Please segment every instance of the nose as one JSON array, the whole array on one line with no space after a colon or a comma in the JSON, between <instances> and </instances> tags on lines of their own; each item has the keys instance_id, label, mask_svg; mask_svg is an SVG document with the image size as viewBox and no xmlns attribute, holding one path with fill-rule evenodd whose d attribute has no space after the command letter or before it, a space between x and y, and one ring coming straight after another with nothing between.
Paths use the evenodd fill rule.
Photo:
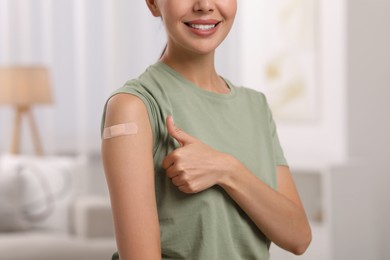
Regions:
<instances>
[{"instance_id":1,"label":"nose","mask_svg":"<svg viewBox=\"0 0 390 260\"><path fill-rule=\"evenodd\" d=\"M197 12L213 12L215 8L214 4L214 0L197 0L195 4L194 5L194 11Z\"/></svg>"}]
</instances>

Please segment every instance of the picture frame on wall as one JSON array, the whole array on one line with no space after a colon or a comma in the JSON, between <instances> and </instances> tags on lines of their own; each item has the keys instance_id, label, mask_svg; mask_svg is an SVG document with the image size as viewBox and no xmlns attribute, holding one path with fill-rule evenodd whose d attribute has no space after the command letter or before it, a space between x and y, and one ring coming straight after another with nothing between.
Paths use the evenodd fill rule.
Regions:
<instances>
[{"instance_id":1,"label":"picture frame on wall","mask_svg":"<svg viewBox=\"0 0 390 260\"><path fill-rule=\"evenodd\" d=\"M319 93L321 88L319 77L319 46L319 29L320 13L319 9L320 5L319 0L274 0L266 4L267 13L265 18L267 26L261 27L262 43L261 47L264 54L262 61L262 79L265 93L267 97L275 119L280 122L291 122L295 123L304 122L310 122L316 120L319 116L320 102Z\"/></svg>"}]
</instances>

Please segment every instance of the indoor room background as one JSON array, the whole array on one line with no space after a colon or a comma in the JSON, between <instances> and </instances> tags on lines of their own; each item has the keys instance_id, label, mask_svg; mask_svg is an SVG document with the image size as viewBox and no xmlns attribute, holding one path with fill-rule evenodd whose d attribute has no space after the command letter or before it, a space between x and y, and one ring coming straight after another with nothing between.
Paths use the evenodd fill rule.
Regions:
<instances>
[{"instance_id":1,"label":"indoor room background","mask_svg":"<svg viewBox=\"0 0 390 260\"><path fill-rule=\"evenodd\" d=\"M387 238L390 228L390 188L389 150L390 144L390 58L390 2L386 0L295 0L251 1L238 1L238 14L232 31L217 53L217 67L220 73L236 84L256 89L266 94L278 126L279 136L312 225L313 241L305 255L297 257L282 251L275 246L271 247L272 260L302 259L319 260L390 260ZM43 150L43 156L36 156L29 122L22 117L19 160L9 153L14 132L15 105L0 101L0 203L5 203L7 194L1 191L3 174L9 163L21 160L31 163L35 160L58 171L62 167L70 167L72 181L67 196L56 200L62 209L61 214L77 214L74 224L70 218L52 217L50 224L59 236L65 236L69 248L62 253L77 252L85 259L99 259L87 252L95 250L100 257L115 249L109 215L96 225L108 227L101 239L87 227L91 220L83 216L97 208L109 213L108 196L100 155L100 122L104 104L110 93L124 84L126 80L136 77L149 65L158 60L166 42L163 22L150 14L144 1L126 0L0 0L0 68L19 66L44 66L50 75L51 103L32 105L32 111ZM41 233L41 226L20 230L2 231L0 223L0 255L21 241L29 243L26 233ZM38 241L30 253L44 258ZM80 249L77 244L86 244L85 249Z\"/></svg>"}]
</instances>

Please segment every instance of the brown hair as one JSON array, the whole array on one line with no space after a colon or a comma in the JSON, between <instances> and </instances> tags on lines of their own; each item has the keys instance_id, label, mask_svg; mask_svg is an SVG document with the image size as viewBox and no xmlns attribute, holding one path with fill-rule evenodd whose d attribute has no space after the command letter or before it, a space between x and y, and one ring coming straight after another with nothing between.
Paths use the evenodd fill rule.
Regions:
<instances>
[{"instance_id":1,"label":"brown hair","mask_svg":"<svg viewBox=\"0 0 390 260\"><path fill-rule=\"evenodd\" d=\"M166 44L161 54L159 59L161 59L163 56L167 48L167 44Z\"/></svg>"}]
</instances>

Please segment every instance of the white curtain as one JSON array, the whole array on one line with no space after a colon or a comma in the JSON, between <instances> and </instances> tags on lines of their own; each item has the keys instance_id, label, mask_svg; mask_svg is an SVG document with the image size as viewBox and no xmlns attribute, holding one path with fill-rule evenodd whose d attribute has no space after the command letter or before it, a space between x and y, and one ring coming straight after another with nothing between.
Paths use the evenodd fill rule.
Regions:
<instances>
[{"instance_id":1,"label":"white curtain","mask_svg":"<svg viewBox=\"0 0 390 260\"><path fill-rule=\"evenodd\" d=\"M62 153L88 154L98 152L100 148L100 119L104 103L110 92L119 87L128 79L136 77L150 64L157 60L165 44L165 32L161 21L150 14L144 1L118 0L0 0L0 65L19 64L43 64L50 68L53 83L54 103L48 106L36 106L34 110L44 149L47 154ZM240 80L238 37L233 36L228 39L218 52L217 63L220 72L234 82ZM12 133L13 111L11 107L0 106L0 152L8 152ZM32 150L31 137L24 121L22 137L22 151L28 153ZM231 34L238 34L235 28Z\"/></svg>"}]
</instances>

